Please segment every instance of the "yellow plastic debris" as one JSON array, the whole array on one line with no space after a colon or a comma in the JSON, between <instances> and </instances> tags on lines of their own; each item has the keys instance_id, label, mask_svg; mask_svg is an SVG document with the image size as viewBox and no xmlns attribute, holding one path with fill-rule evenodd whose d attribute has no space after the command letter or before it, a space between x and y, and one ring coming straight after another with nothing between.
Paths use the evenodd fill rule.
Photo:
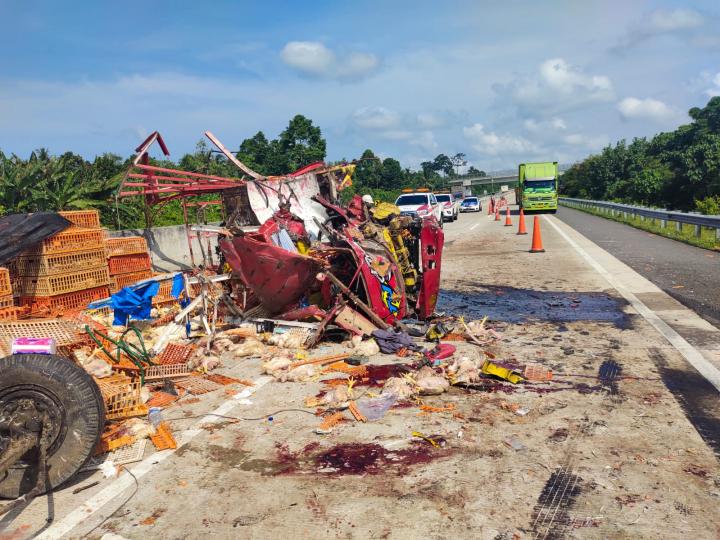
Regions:
<instances>
[{"instance_id":1,"label":"yellow plastic debris","mask_svg":"<svg viewBox=\"0 0 720 540\"><path fill-rule=\"evenodd\" d=\"M524 380L520 374L508 368L499 366L489 360L486 360L481 367L481 371L483 374L496 376L513 384L516 384Z\"/></svg>"}]
</instances>

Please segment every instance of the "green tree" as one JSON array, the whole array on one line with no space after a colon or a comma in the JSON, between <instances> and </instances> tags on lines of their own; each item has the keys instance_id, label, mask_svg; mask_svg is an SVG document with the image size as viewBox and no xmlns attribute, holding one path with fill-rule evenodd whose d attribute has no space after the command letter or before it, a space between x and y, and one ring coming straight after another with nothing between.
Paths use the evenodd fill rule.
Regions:
<instances>
[{"instance_id":1,"label":"green tree","mask_svg":"<svg viewBox=\"0 0 720 540\"><path fill-rule=\"evenodd\" d=\"M301 115L296 115L290 122L287 128L281 133L277 142L278 159L273 163L273 167L277 167L271 174L284 174L297 170L314 162L324 161L326 153L326 142L319 127L314 126L311 120ZM283 166L283 170L279 170L279 166Z\"/></svg>"}]
</instances>

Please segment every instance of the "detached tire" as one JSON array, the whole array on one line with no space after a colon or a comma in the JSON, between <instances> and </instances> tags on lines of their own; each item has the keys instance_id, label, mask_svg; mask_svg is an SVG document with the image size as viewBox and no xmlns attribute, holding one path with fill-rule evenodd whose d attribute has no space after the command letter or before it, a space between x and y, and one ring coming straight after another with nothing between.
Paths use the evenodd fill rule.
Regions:
<instances>
[{"instance_id":1,"label":"detached tire","mask_svg":"<svg viewBox=\"0 0 720 540\"><path fill-rule=\"evenodd\" d=\"M48 476L48 489L54 489L73 477L87 461L99 440L104 424L104 403L98 386L88 373L68 359L54 355L23 354L0 359L0 417L11 415L15 404L20 400L31 400L36 407L44 408L51 417L50 438L47 454ZM38 448L32 448L0 478L0 498L16 498L31 490L36 484L38 469L37 464ZM0 454L5 450L8 433L0 431Z\"/></svg>"}]
</instances>

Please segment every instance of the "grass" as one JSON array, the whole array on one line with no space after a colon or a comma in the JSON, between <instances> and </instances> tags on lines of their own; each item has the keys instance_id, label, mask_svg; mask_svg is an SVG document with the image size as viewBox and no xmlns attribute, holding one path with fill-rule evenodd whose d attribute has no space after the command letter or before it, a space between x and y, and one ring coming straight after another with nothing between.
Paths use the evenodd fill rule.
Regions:
<instances>
[{"instance_id":1,"label":"grass","mask_svg":"<svg viewBox=\"0 0 720 540\"><path fill-rule=\"evenodd\" d=\"M720 251L720 241L716 236L716 229L713 228L701 227L701 233L700 237L695 236L695 226L681 223L681 231L676 230L676 222L667 222L667 226L663 228L660 221L648 218L642 220L640 216L633 216L629 214L625 219L621 213L614 216L609 212L604 211L600 209L582 208L569 205L561 202L560 205L595 215L600 217L629 225L636 228L702 248L718 251Z\"/></svg>"}]
</instances>

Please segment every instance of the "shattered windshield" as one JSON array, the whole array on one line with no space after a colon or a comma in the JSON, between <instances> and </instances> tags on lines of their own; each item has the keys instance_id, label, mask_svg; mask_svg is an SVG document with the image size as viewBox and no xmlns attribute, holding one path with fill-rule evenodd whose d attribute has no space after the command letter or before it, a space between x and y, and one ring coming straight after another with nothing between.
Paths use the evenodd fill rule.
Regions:
<instances>
[{"instance_id":1,"label":"shattered windshield","mask_svg":"<svg viewBox=\"0 0 720 540\"><path fill-rule=\"evenodd\" d=\"M427 204L427 195L415 194L417 195L403 195L399 197L396 201L396 206L411 205L422 205Z\"/></svg>"}]
</instances>

